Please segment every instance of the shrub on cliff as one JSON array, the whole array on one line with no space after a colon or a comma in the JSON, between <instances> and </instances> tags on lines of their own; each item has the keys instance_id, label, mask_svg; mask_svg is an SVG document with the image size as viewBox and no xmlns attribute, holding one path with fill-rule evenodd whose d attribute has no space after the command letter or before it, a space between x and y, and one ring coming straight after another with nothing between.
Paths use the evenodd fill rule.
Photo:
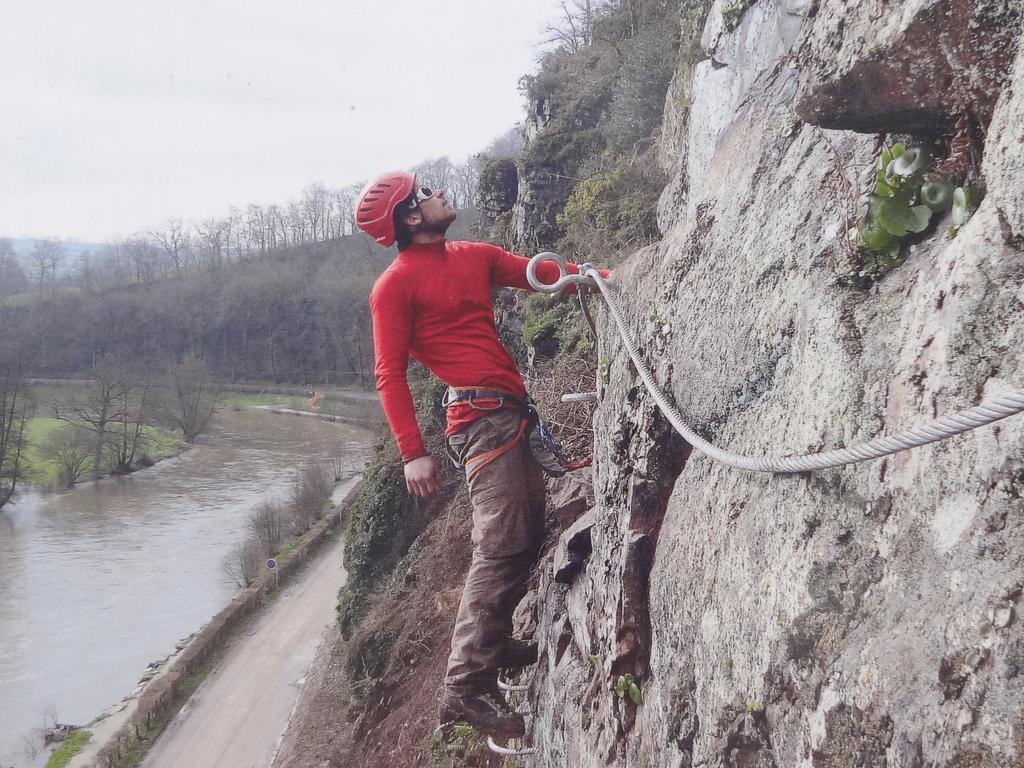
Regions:
<instances>
[{"instance_id":1,"label":"shrub on cliff","mask_svg":"<svg viewBox=\"0 0 1024 768\"><path fill-rule=\"evenodd\" d=\"M567 201L563 212L557 219L565 234L558 246L564 254L578 261L590 261L602 264L615 263L628 253L652 242L658 237L656 203L665 181L653 160L652 152L648 152L633 163L621 161L579 183Z\"/></svg>"},{"instance_id":2,"label":"shrub on cliff","mask_svg":"<svg viewBox=\"0 0 1024 768\"><path fill-rule=\"evenodd\" d=\"M364 476L360 492L350 512L350 520L345 549L345 564L349 577L339 596L338 619L342 635L348 640L371 606L374 590L383 585L429 521L425 512L433 505L420 503L406 491L403 463L392 438L388 435L382 439ZM443 436L444 412L440 404L444 385L418 368L412 375L419 376L411 384L422 433L432 456L436 458L444 456L442 444Z\"/></svg>"},{"instance_id":3,"label":"shrub on cliff","mask_svg":"<svg viewBox=\"0 0 1024 768\"><path fill-rule=\"evenodd\" d=\"M622 45L622 64L613 90L609 114L605 129L611 146L619 152L630 153L639 142L650 138L661 124L666 92L673 73L679 41L679 28L677 24L658 23L645 27Z\"/></svg>"},{"instance_id":4,"label":"shrub on cliff","mask_svg":"<svg viewBox=\"0 0 1024 768\"><path fill-rule=\"evenodd\" d=\"M646 173L621 173L617 165L655 167L639 156L648 153L661 121L665 94L674 69L679 38L679 9L676 3L648 0L606 4L596 10L584 45L557 48L543 57L538 72L521 80L537 132L520 157L520 184L528 187L523 199L526 231L519 233L520 246L562 247L561 239L577 214L562 218L563 208L582 187L611 184L608 194L624 196L616 212L603 211L606 219L622 219L626 231L611 248L618 250L642 244L655 219L655 204L663 179L648 181ZM576 231L570 239L593 251L593 242ZM616 223L609 223L597 234L603 239L617 231Z\"/></svg>"},{"instance_id":5,"label":"shrub on cliff","mask_svg":"<svg viewBox=\"0 0 1024 768\"><path fill-rule=\"evenodd\" d=\"M593 340L590 332L575 300L553 298L545 294L531 294L524 303L524 314L525 318L523 334L524 341L533 348L537 359L551 359L561 354L574 354L588 358L593 352Z\"/></svg>"},{"instance_id":6,"label":"shrub on cliff","mask_svg":"<svg viewBox=\"0 0 1024 768\"><path fill-rule=\"evenodd\" d=\"M391 441L378 446L377 454L364 476L362 487L350 513L350 523L345 546L345 563L348 574L348 580L341 593L338 609L339 624L344 637L348 639L367 611L372 591L390 572L420 531L419 516L414 498L406 491L402 461Z\"/></svg>"},{"instance_id":7,"label":"shrub on cliff","mask_svg":"<svg viewBox=\"0 0 1024 768\"><path fill-rule=\"evenodd\" d=\"M514 162L507 158L489 158L482 163L477 186L476 204L478 209L492 219L512 209L518 192L518 174Z\"/></svg>"}]
</instances>

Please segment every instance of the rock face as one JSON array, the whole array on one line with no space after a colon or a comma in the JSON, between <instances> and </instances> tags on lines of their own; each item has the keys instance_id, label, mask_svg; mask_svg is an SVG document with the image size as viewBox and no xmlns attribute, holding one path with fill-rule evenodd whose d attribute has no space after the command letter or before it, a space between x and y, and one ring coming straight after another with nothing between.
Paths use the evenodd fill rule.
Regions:
<instances>
[{"instance_id":1,"label":"rock face","mask_svg":"<svg viewBox=\"0 0 1024 768\"><path fill-rule=\"evenodd\" d=\"M1020 50L1020 2L759 1L727 31L720 2L709 11L702 40L707 59L693 67L683 149L665 153L684 182L664 204L665 237L615 271L614 288L658 380L689 422L718 445L743 454L807 453L858 443L980 402L1024 382L1024 51ZM1024 416L881 460L800 476L757 476L716 465L674 436L635 373L606 313L601 314L602 355L610 364L595 425L595 490L589 557L580 569L546 577L539 631L545 653L532 678L532 766L1024 766L1024 631L1019 617L1024 573ZM948 215L921 238L904 262L866 291L844 286L830 266L843 250L850 219L850 185L876 154L884 131L930 136L966 109L975 125L987 197L954 239L947 238ZM892 83L887 67L902 53L915 56L911 79ZM615 687L631 674L642 696L639 706Z\"/></svg>"},{"instance_id":2,"label":"rock face","mask_svg":"<svg viewBox=\"0 0 1024 768\"><path fill-rule=\"evenodd\" d=\"M518 180L516 200L512 208L511 235L517 251L524 253L537 252L553 245L555 237L557 214L570 191L573 180L563 177L554 169L541 167L520 169L521 176ZM524 140L527 145L535 141L540 133L550 122L550 105L545 101L531 104L524 123Z\"/></svg>"},{"instance_id":3,"label":"rock face","mask_svg":"<svg viewBox=\"0 0 1024 768\"><path fill-rule=\"evenodd\" d=\"M796 108L803 120L828 127L876 132L880 130L933 132L951 129L955 115L966 110L983 123L987 123L1008 75L1019 40L1021 18L1024 8L1019 0L915 0L906 3L887 0L864 0L853 5L825 2L814 24L795 55L802 65L801 86Z\"/></svg>"}]
</instances>

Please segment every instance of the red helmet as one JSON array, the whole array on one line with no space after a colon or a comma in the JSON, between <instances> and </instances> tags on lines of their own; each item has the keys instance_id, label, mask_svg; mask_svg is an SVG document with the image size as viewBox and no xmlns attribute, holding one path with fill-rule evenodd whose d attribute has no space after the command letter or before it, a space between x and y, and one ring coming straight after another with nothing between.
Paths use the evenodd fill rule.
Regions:
<instances>
[{"instance_id":1,"label":"red helmet","mask_svg":"<svg viewBox=\"0 0 1024 768\"><path fill-rule=\"evenodd\" d=\"M355 222L357 226L383 246L391 246L395 241L394 211L399 204L409 197L415 186L415 175L407 172L396 171L383 174L367 184L360 194L355 207Z\"/></svg>"}]
</instances>

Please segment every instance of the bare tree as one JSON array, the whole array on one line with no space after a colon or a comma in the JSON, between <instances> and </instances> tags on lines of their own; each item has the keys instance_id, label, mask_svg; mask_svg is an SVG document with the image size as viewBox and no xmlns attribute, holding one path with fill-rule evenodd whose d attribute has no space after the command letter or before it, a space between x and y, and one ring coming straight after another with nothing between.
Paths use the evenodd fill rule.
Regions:
<instances>
[{"instance_id":1,"label":"bare tree","mask_svg":"<svg viewBox=\"0 0 1024 768\"><path fill-rule=\"evenodd\" d=\"M350 478L359 472L359 464L358 460L350 456L346 455L343 449L339 447L338 453L331 460L331 468L333 472L334 480L336 483Z\"/></svg>"},{"instance_id":2,"label":"bare tree","mask_svg":"<svg viewBox=\"0 0 1024 768\"><path fill-rule=\"evenodd\" d=\"M186 442L191 443L206 430L217 408L219 394L213 382L212 375L205 363L195 357L190 357L171 370L170 376L174 400L174 405L170 420L181 430Z\"/></svg>"},{"instance_id":3,"label":"bare tree","mask_svg":"<svg viewBox=\"0 0 1024 768\"><path fill-rule=\"evenodd\" d=\"M229 214L225 221L225 248L229 261L232 257L240 262L245 256L245 234L244 223L241 211L233 207L229 209Z\"/></svg>"},{"instance_id":4,"label":"bare tree","mask_svg":"<svg viewBox=\"0 0 1024 768\"><path fill-rule=\"evenodd\" d=\"M104 361L95 371L93 384L87 395L73 395L66 399L55 402L53 407L56 418L91 431L90 440L92 448L92 472L94 479L102 475L102 455L110 432L115 425L127 417L124 408L127 404L129 387L121 371L111 361Z\"/></svg>"},{"instance_id":5,"label":"bare tree","mask_svg":"<svg viewBox=\"0 0 1024 768\"><path fill-rule=\"evenodd\" d=\"M310 230L310 225L305 213L305 208L302 203L293 201L288 204L287 211L287 220L290 238L287 245L297 245L312 241L314 239Z\"/></svg>"},{"instance_id":6,"label":"bare tree","mask_svg":"<svg viewBox=\"0 0 1024 768\"><path fill-rule=\"evenodd\" d=\"M248 528L251 535L259 544L263 552L270 555L278 552L284 539L286 524L286 511L281 503L267 501L259 504L248 519Z\"/></svg>"},{"instance_id":7,"label":"bare tree","mask_svg":"<svg viewBox=\"0 0 1024 768\"><path fill-rule=\"evenodd\" d=\"M144 236L137 236L124 240L122 247L128 258L136 283L151 283L155 281L158 272L159 252L155 243Z\"/></svg>"},{"instance_id":8,"label":"bare tree","mask_svg":"<svg viewBox=\"0 0 1024 768\"><path fill-rule=\"evenodd\" d=\"M250 538L233 548L225 557L222 562L223 572L235 583L241 587L248 587L258 579L264 567L264 562L267 555L256 540Z\"/></svg>"},{"instance_id":9,"label":"bare tree","mask_svg":"<svg viewBox=\"0 0 1024 768\"><path fill-rule=\"evenodd\" d=\"M303 191L303 196L299 206L299 210L303 219L303 228L309 240L315 241L327 240L326 231L326 225L329 218L329 208L331 204L331 196L327 189L320 183L315 183L306 187Z\"/></svg>"},{"instance_id":10,"label":"bare tree","mask_svg":"<svg viewBox=\"0 0 1024 768\"><path fill-rule=\"evenodd\" d=\"M267 209L268 248L275 249L279 247L283 247L289 244L288 235L288 220L285 212L278 205L271 205Z\"/></svg>"},{"instance_id":11,"label":"bare tree","mask_svg":"<svg viewBox=\"0 0 1024 768\"><path fill-rule=\"evenodd\" d=\"M471 206L475 198L478 179L483 157L478 154L468 159L465 163L453 167L451 175L450 189L452 194L452 202L455 207L462 208Z\"/></svg>"},{"instance_id":12,"label":"bare tree","mask_svg":"<svg viewBox=\"0 0 1024 768\"><path fill-rule=\"evenodd\" d=\"M323 466L318 462L313 461L304 465L297 474L292 485L291 509L293 524L293 533L300 535L310 528L314 522L322 518L326 501L330 494L331 482Z\"/></svg>"},{"instance_id":13,"label":"bare tree","mask_svg":"<svg viewBox=\"0 0 1024 768\"><path fill-rule=\"evenodd\" d=\"M247 207L244 222L246 249L249 256L254 249L261 256L266 253L270 237L268 229L268 217L265 209L258 205L252 204Z\"/></svg>"},{"instance_id":14,"label":"bare tree","mask_svg":"<svg viewBox=\"0 0 1024 768\"><path fill-rule=\"evenodd\" d=\"M330 238L340 238L353 232L353 223L355 202L363 185L353 185L333 190L332 222Z\"/></svg>"},{"instance_id":15,"label":"bare tree","mask_svg":"<svg viewBox=\"0 0 1024 768\"><path fill-rule=\"evenodd\" d=\"M212 269L220 268L223 260L223 253L226 242L226 221L213 219L207 219L194 226L207 264Z\"/></svg>"},{"instance_id":16,"label":"bare tree","mask_svg":"<svg viewBox=\"0 0 1024 768\"><path fill-rule=\"evenodd\" d=\"M0 238L0 297L21 293L27 289L27 280L23 270L18 261L12 241L6 238Z\"/></svg>"},{"instance_id":17,"label":"bare tree","mask_svg":"<svg viewBox=\"0 0 1024 768\"><path fill-rule=\"evenodd\" d=\"M152 231L151 235L162 249L170 265L174 270L176 275L180 275L185 266L189 238L189 234L181 219L171 219L160 229Z\"/></svg>"},{"instance_id":18,"label":"bare tree","mask_svg":"<svg viewBox=\"0 0 1024 768\"><path fill-rule=\"evenodd\" d=\"M77 258L75 269L76 279L78 285L84 292L93 292L97 287L97 276L96 271L91 254L87 251L82 251Z\"/></svg>"},{"instance_id":19,"label":"bare tree","mask_svg":"<svg viewBox=\"0 0 1024 768\"><path fill-rule=\"evenodd\" d=\"M96 280L98 287L105 288L126 284L132 282L132 268L128 252L123 243L116 242L106 246L99 254L95 266Z\"/></svg>"},{"instance_id":20,"label":"bare tree","mask_svg":"<svg viewBox=\"0 0 1024 768\"><path fill-rule=\"evenodd\" d=\"M69 488L85 475L92 450L91 442L87 433L81 429L69 424L55 430L48 435L40 450L43 457L56 462L59 468L59 481L62 487Z\"/></svg>"},{"instance_id":21,"label":"bare tree","mask_svg":"<svg viewBox=\"0 0 1024 768\"><path fill-rule=\"evenodd\" d=\"M593 15L592 0L563 0L560 4L560 14L557 21L547 26L544 31L546 36L544 42L561 45L574 54L592 41Z\"/></svg>"},{"instance_id":22,"label":"bare tree","mask_svg":"<svg viewBox=\"0 0 1024 768\"><path fill-rule=\"evenodd\" d=\"M13 496L22 472L21 459L24 443L24 433L29 404L27 387L22 374L23 359L18 350L11 345L0 346L0 508Z\"/></svg>"},{"instance_id":23,"label":"bare tree","mask_svg":"<svg viewBox=\"0 0 1024 768\"><path fill-rule=\"evenodd\" d=\"M52 239L36 240L30 255L36 270L40 294L48 280L52 283L55 279L56 271L63 258L63 247L59 241Z\"/></svg>"},{"instance_id":24,"label":"bare tree","mask_svg":"<svg viewBox=\"0 0 1024 768\"><path fill-rule=\"evenodd\" d=\"M118 411L113 423L113 429L108 430L105 446L110 458L111 470L116 474L126 474L132 471L137 457L143 448L145 441L144 428L152 406L151 397L151 387L147 382L139 385L126 385L119 396Z\"/></svg>"},{"instance_id":25,"label":"bare tree","mask_svg":"<svg viewBox=\"0 0 1024 768\"><path fill-rule=\"evenodd\" d=\"M417 182L439 189L449 189L452 179L452 163L447 156L425 161L412 169L417 176Z\"/></svg>"}]
</instances>

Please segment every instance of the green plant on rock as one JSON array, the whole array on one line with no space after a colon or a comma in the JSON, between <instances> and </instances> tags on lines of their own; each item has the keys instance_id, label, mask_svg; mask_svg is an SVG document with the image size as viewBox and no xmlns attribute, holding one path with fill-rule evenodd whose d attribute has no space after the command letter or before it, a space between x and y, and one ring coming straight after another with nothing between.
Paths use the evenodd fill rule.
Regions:
<instances>
[{"instance_id":1,"label":"green plant on rock","mask_svg":"<svg viewBox=\"0 0 1024 768\"><path fill-rule=\"evenodd\" d=\"M665 182L647 154L641 161L632 164L607 154L603 160L608 166L579 182L568 198L561 214L557 218L558 225L565 234L559 244L559 250L577 261L590 261L604 264L613 263L624 254L657 240L657 201Z\"/></svg>"},{"instance_id":2,"label":"green plant on rock","mask_svg":"<svg viewBox=\"0 0 1024 768\"><path fill-rule=\"evenodd\" d=\"M641 691L632 674L625 674L618 677L615 688L617 696L621 699L625 699L627 695L633 704L639 706L642 701L642 696Z\"/></svg>"},{"instance_id":3,"label":"green plant on rock","mask_svg":"<svg viewBox=\"0 0 1024 768\"><path fill-rule=\"evenodd\" d=\"M392 628L379 630L368 635L354 651L350 653L347 662L347 669L353 681L378 678L384 674L397 636L397 630Z\"/></svg>"},{"instance_id":4,"label":"green plant on rock","mask_svg":"<svg viewBox=\"0 0 1024 768\"><path fill-rule=\"evenodd\" d=\"M930 171L927 151L922 148L908 148L903 142L882 149L874 164L865 171L861 178L861 195L858 201L858 219L856 228L851 231L851 240L863 256L857 277L870 281L901 264L904 259L903 247L910 238L925 231L936 213L943 213L954 205L956 195L952 182L940 175Z\"/></svg>"},{"instance_id":5,"label":"green plant on rock","mask_svg":"<svg viewBox=\"0 0 1024 768\"><path fill-rule=\"evenodd\" d=\"M730 0L722 6L721 12L725 31L730 32L734 30L738 25L740 20L747 9L753 5L754 0Z\"/></svg>"},{"instance_id":6,"label":"green plant on rock","mask_svg":"<svg viewBox=\"0 0 1024 768\"><path fill-rule=\"evenodd\" d=\"M663 317L656 313L652 313L648 319L651 326L651 332L654 337L664 339L670 335L672 328L671 324Z\"/></svg>"},{"instance_id":7,"label":"green plant on rock","mask_svg":"<svg viewBox=\"0 0 1024 768\"><path fill-rule=\"evenodd\" d=\"M983 192L975 186L966 185L952 190L952 224L948 233L951 237L956 235L958 231L971 217L977 209L984 196Z\"/></svg>"},{"instance_id":8,"label":"green plant on rock","mask_svg":"<svg viewBox=\"0 0 1024 768\"><path fill-rule=\"evenodd\" d=\"M438 729L433 732L430 738L428 752L433 766L445 766L445 768L461 768L462 766L477 765L476 756L487 751L485 737L470 726L461 724L456 724L447 729Z\"/></svg>"},{"instance_id":9,"label":"green plant on rock","mask_svg":"<svg viewBox=\"0 0 1024 768\"><path fill-rule=\"evenodd\" d=\"M426 521L406 489L402 461L392 443L388 441L380 447L377 456L365 473L362 486L349 514L349 527L346 538L345 557L348 579L339 596L338 611L339 624L343 637L350 638L370 607L370 596L387 578L425 526Z\"/></svg>"},{"instance_id":10,"label":"green plant on rock","mask_svg":"<svg viewBox=\"0 0 1024 768\"><path fill-rule=\"evenodd\" d=\"M550 359L560 354L573 353L586 357L593 353L593 340L589 329L575 301L560 299L538 293L529 295L525 303L523 341L533 348L540 359Z\"/></svg>"},{"instance_id":11,"label":"green plant on rock","mask_svg":"<svg viewBox=\"0 0 1024 768\"><path fill-rule=\"evenodd\" d=\"M62 768L68 764L71 760L85 745L90 740L92 733L87 730L76 730L63 741L50 757L46 764L46 768Z\"/></svg>"}]
</instances>

